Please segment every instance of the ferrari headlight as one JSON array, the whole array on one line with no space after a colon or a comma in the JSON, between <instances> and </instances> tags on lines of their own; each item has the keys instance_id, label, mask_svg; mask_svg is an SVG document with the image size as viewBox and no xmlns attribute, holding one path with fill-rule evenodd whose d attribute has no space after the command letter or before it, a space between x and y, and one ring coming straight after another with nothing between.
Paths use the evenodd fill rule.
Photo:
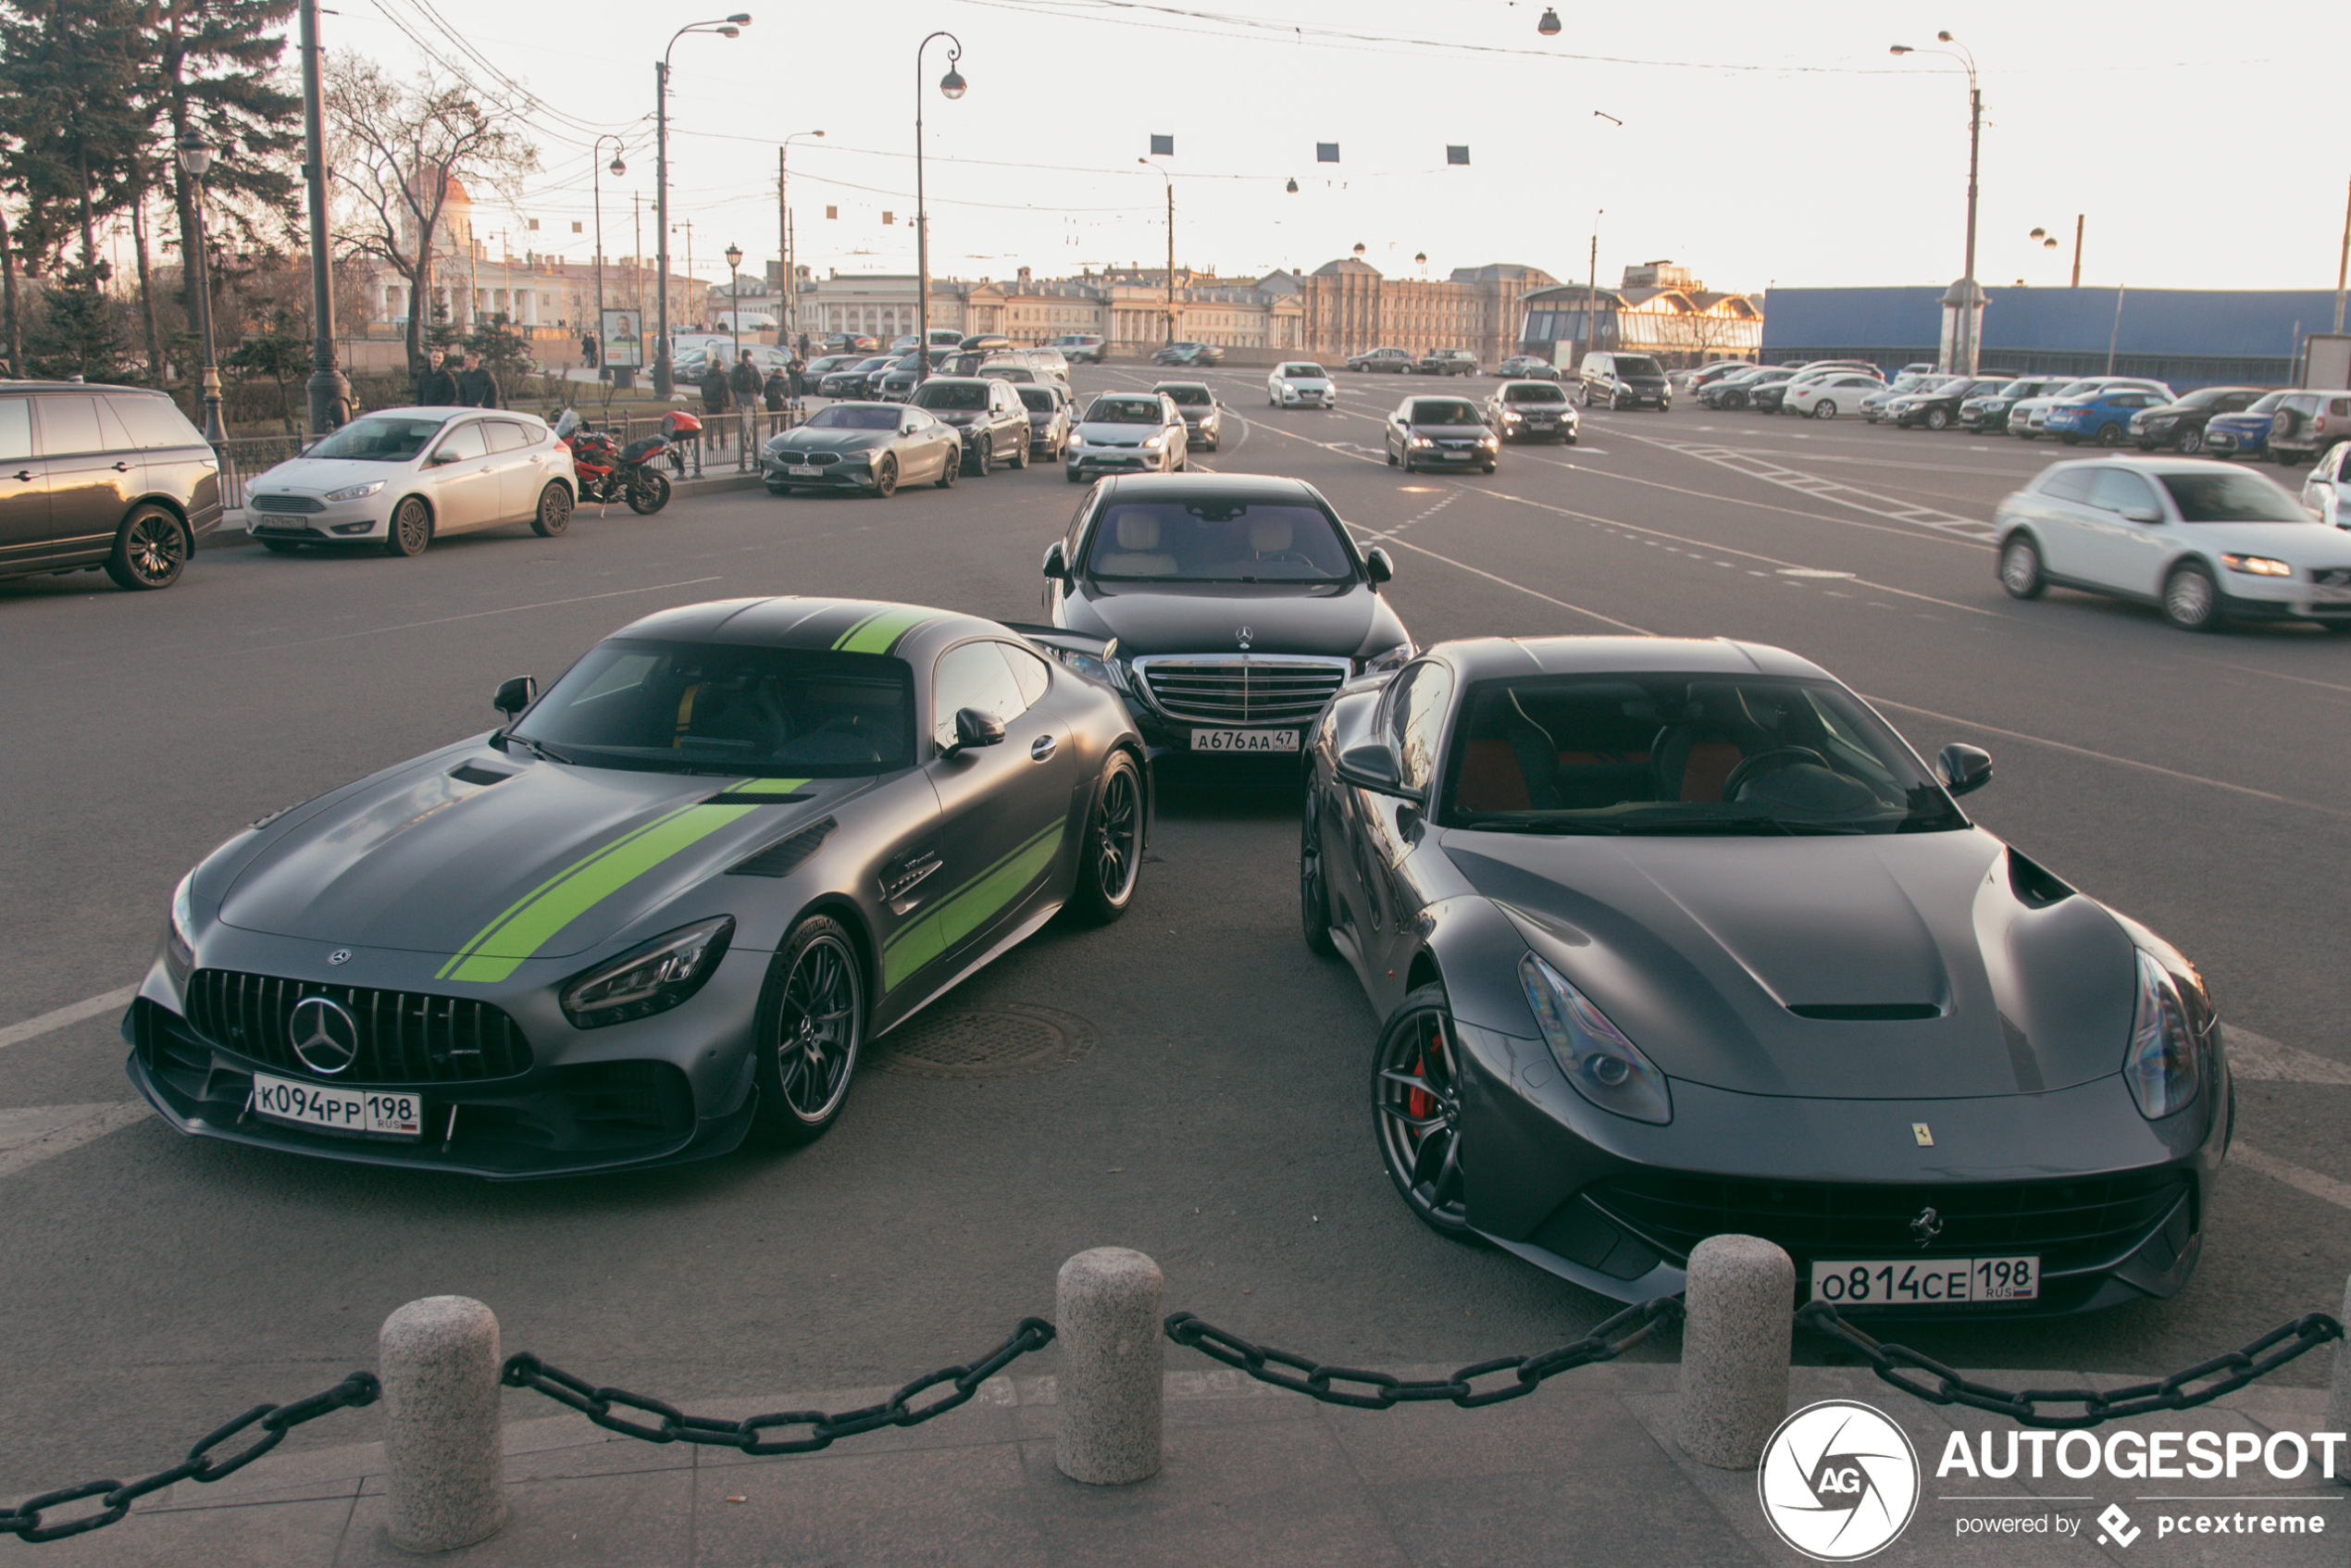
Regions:
<instances>
[{"instance_id":1,"label":"ferrari headlight","mask_svg":"<svg viewBox=\"0 0 2351 1568\"><path fill-rule=\"evenodd\" d=\"M732 916L721 916L687 926L640 946L567 983L559 993L560 1006L576 1027L587 1029L645 1017L676 1007L691 997L715 971L730 940L735 925Z\"/></svg>"},{"instance_id":2,"label":"ferrari headlight","mask_svg":"<svg viewBox=\"0 0 2351 1568\"><path fill-rule=\"evenodd\" d=\"M1415 651L1409 640L1362 661L1362 674L1382 673L1399 668L1412 657Z\"/></svg>"},{"instance_id":3,"label":"ferrari headlight","mask_svg":"<svg viewBox=\"0 0 2351 1568\"><path fill-rule=\"evenodd\" d=\"M184 977L193 966L193 924L191 892L193 870L180 877L171 897L168 927L167 954L168 965L176 975Z\"/></svg>"},{"instance_id":4,"label":"ferrari headlight","mask_svg":"<svg viewBox=\"0 0 2351 1568\"><path fill-rule=\"evenodd\" d=\"M385 480L376 480L352 486L328 493L324 499L332 502L347 502L365 498L373 495L384 488Z\"/></svg>"},{"instance_id":5,"label":"ferrari headlight","mask_svg":"<svg viewBox=\"0 0 2351 1568\"><path fill-rule=\"evenodd\" d=\"M2295 569L2288 563L2271 558L2238 554L2224 554L2222 557L2223 564L2229 570L2244 574L2277 578L2292 578Z\"/></svg>"},{"instance_id":6,"label":"ferrari headlight","mask_svg":"<svg viewBox=\"0 0 2351 1568\"><path fill-rule=\"evenodd\" d=\"M1599 1109L1635 1120L1661 1125L1673 1119L1670 1090L1665 1077L1604 1014L1537 954L1529 952L1521 962L1520 973L1525 994L1544 1039L1574 1088Z\"/></svg>"},{"instance_id":7,"label":"ferrari headlight","mask_svg":"<svg viewBox=\"0 0 2351 1568\"><path fill-rule=\"evenodd\" d=\"M2143 1114L2152 1121L2173 1114L2193 1102L2199 1086L2198 1054L2190 1024L2172 976L2152 953L2136 949L2137 995L2134 1021L2122 1074Z\"/></svg>"}]
</instances>

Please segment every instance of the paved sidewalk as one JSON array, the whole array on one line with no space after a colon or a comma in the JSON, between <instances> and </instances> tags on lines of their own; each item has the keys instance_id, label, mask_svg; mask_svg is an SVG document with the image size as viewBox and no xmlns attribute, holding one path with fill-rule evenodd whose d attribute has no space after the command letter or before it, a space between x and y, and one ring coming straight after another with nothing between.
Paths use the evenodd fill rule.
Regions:
<instances>
[{"instance_id":1,"label":"paved sidewalk","mask_svg":"<svg viewBox=\"0 0 2351 1568\"><path fill-rule=\"evenodd\" d=\"M993 1378L971 1403L923 1426L847 1438L822 1454L768 1459L620 1438L519 1391L507 1397L507 1525L489 1542L434 1560L465 1568L764 1568L910 1565L1329 1568L1549 1568L1549 1564L1679 1565L1801 1564L1765 1524L1751 1473L1715 1472L1684 1458L1672 1439L1676 1365L1620 1363L1577 1369L1523 1400L1478 1411L1424 1403L1382 1412L1330 1408L1215 1367L1168 1374L1164 1471L1133 1487L1094 1487L1066 1480L1054 1468L1055 1380L1050 1375ZM1924 1474L1916 1518L1873 1563L2039 1565L2223 1563L2287 1568L2351 1562L2351 1487L2315 1479L2171 1482L1935 1478L1950 1432L2004 1428L2004 1422L1922 1403L1857 1370L1797 1368L1792 1409L1825 1398L1858 1398L1895 1417L1917 1447ZM183 1483L141 1503L121 1525L44 1547L0 1541L0 1565L292 1568L417 1562L387 1542L380 1445L272 1454L211 1487ZM2254 1387L2206 1409L2120 1424L2142 1429L2312 1432L2323 1421L2323 1389ZM2199 1506L2140 1500L2151 1489L2213 1499L2201 1512L2322 1515L2318 1537L2158 1537L2156 1513ZM845 1409L887 1396L884 1388L696 1404L694 1413L734 1417L781 1409ZM2121 1504L2142 1531L2129 1549L2099 1542L2098 1512ZM2007 1386L2124 1382L2046 1372L1976 1375ZM1960 1536L1959 1519L2013 1517L2039 1525L2027 1533ZM337 1419L373 1425L375 1409ZM1171 1367L1195 1359L1171 1346ZM1052 1351L1022 1365L1051 1367Z\"/></svg>"}]
</instances>

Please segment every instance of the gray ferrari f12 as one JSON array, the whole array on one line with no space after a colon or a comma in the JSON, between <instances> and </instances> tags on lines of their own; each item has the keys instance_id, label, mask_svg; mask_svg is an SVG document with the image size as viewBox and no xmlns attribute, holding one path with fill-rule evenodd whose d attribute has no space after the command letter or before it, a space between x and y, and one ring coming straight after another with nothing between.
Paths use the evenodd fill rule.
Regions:
<instances>
[{"instance_id":1,"label":"gray ferrari f12","mask_svg":"<svg viewBox=\"0 0 2351 1568\"><path fill-rule=\"evenodd\" d=\"M163 944L124 1023L131 1080L179 1130L333 1158L516 1178L718 1155L753 1135L786 1146L815 1138L838 1116L864 1047L1064 909L1095 922L1116 918L1134 900L1151 800L1143 749L1118 694L1060 660L1098 666L1103 644L921 607L825 599L763 599L697 604L646 616L594 646L541 696L524 677L499 688L505 727L408 761L264 819L218 848L178 885Z\"/></svg>"},{"instance_id":2,"label":"gray ferrari f12","mask_svg":"<svg viewBox=\"0 0 2351 1568\"><path fill-rule=\"evenodd\" d=\"M1301 849L1301 910L1308 942L1348 958L1385 1022L1368 1076L1375 1137L1394 1185L1419 1218L1441 1231L1476 1235L1598 1292L1627 1301L1679 1291L1690 1249L1713 1233L1756 1234L1787 1249L1809 1298L1849 1309L1982 1314L2082 1310L2175 1293L2199 1257L2206 1207L2232 1131L2233 1095L2216 1012L2197 971L2169 945L1972 824L1954 802L1992 777L1985 753L1953 744L1930 770L1869 705L1817 666L1780 650L1723 641L1554 637L1454 642L1341 690L1312 737Z\"/></svg>"}]
</instances>

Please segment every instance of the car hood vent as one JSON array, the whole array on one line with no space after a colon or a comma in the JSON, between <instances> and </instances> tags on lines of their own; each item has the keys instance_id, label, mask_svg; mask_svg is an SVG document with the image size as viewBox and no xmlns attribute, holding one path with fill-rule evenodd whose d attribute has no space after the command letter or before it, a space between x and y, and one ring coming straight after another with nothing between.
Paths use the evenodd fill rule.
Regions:
<instances>
[{"instance_id":1,"label":"car hood vent","mask_svg":"<svg viewBox=\"0 0 2351 1568\"><path fill-rule=\"evenodd\" d=\"M785 877L810 857L837 828L837 819L827 817L765 848L728 868L728 874L776 877Z\"/></svg>"},{"instance_id":2,"label":"car hood vent","mask_svg":"<svg viewBox=\"0 0 2351 1568\"><path fill-rule=\"evenodd\" d=\"M514 777L514 773L487 768L470 761L449 770L449 777L466 783L487 786L502 782Z\"/></svg>"},{"instance_id":3,"label":"car hood vent","mask_svg":"<svg viewBox=\"0 0 2351 1568\"><path fill-rule=\"evenodd\" d=\"M1934 1003L1915 1003L1815 1004L1788 1004L1787 1011L1798 1016L1822 1021L1867 1022L1917 1021L1943 1017L1946 1010Z\"/></svg>"}]
</instances>

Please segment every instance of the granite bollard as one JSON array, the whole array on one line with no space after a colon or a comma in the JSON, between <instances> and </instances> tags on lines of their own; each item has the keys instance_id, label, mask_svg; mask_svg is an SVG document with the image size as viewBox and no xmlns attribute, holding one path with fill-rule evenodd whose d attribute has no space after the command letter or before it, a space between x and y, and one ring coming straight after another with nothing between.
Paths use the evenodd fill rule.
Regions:
<instances>
[{"instance_id":1,"label":"granite bollard","mask_svg":"<svg viewBox=\"0 0 2351 1568\"><path fill-rule=\"evenodd\" d=\"M1163 1278L1156 1263L1142 1252L1118 1248L1099 1248L1072 1256L1059 1270L1056 1297L1056 1338L1063 1360L1058 1383L1057 1465L1064 1475L1085 1483L1111 1485L1138 1482L1161 1469L1164 1354L1163 1333Z\"/></svg>"},{"instance_id":2,"label":"granite bollard","mask_svg":"<svg viewBox=\"0 0 2351 1568\"><path fill-rule=\"evenodd\" d=\"M489 1308L466 1297L436 1296L410 1302L389 1316L379 1332L379 1370L383 1394L390 1537L394 1545L408 1551L442 1551L474 1544L494 1534L504 1522L504 1464L500 1411L500 1343L497 1321Z\"/></svg>"},{"instance_id":3,"label":"granite bollard","mask_svg":"<svg viewBox=\"0 0 2351 1568\"><path fill-rule=\"evenodd\" d=\"M1795 1273L1788 1253L1769 1240L1742 1235L1721 1235L1703 1239L1692 1252L1687 1270L1681 1386L1676 1434L1680 1448L1692 1458L1719 1469L1755 1469L1771 1435L1786 1416L1789 1395Z\"/></svg>"}]
</instances>

